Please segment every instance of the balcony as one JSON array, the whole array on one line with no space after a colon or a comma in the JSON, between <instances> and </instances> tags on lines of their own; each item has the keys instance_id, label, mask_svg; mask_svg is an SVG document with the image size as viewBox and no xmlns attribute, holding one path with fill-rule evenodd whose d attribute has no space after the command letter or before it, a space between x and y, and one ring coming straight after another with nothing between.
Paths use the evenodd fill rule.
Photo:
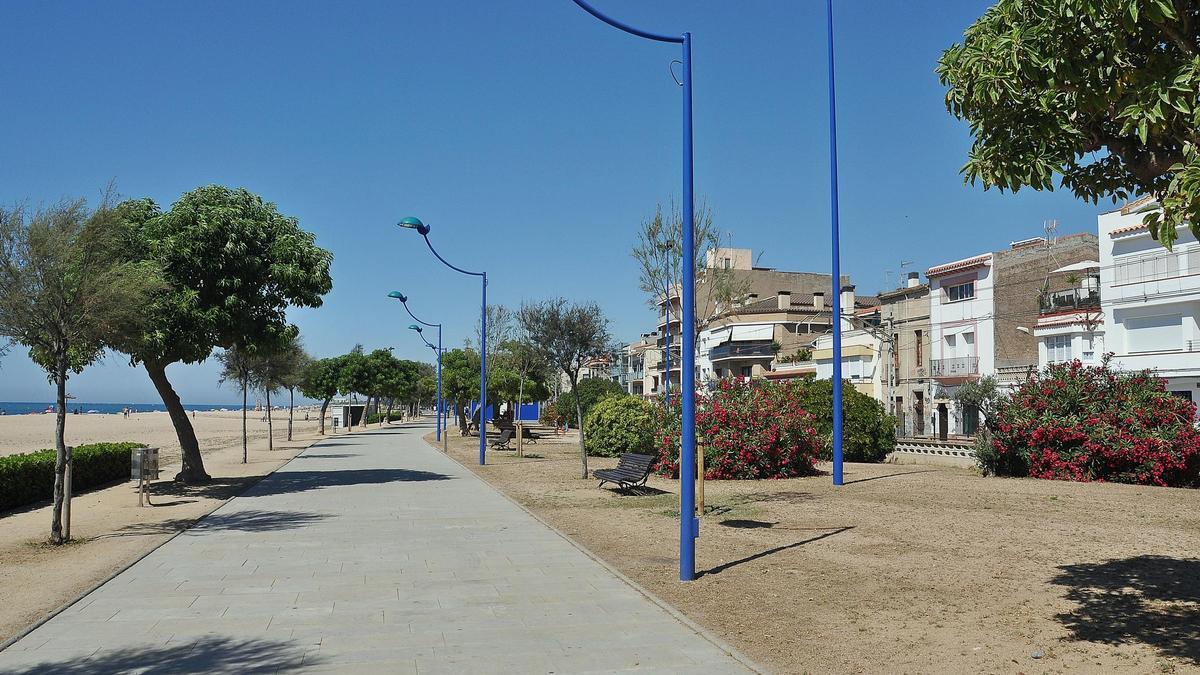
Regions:
<instances>
[{"instance_id":1,"label":"balcony","mask_svg":"<svg viewBox=\"0 0 1200 675\"><path fill-rule=\"evenodd\" d=\"M932 378L966 378L979 375L979 357L954 357L956 358L936 359L931 361Z\"/></svg>"},{"instance_id":2,"label":"balcony","mask_svg":"<svg viewBox=\"0 0 1200 675\"><path fill-rule=\"evenodd\" d=\"M714 362L723 360L738 359L773 359L776 353L775 347L771 342L765 343L725 343L710 349L709 354L709 359Z\"/></svg>"},{"instance_id":3,"label":"balcony","mask_svg":"<svg viewBox=\"0 0 1200 675\"><path fill-rule=\"evenodd\" d=\"M1044 315L1070 311L1099 310L1101 302L1099 290L1080 288L1070 289L1050 292L1039 298L1039 313Z\"/></svg>"}]
</instances>

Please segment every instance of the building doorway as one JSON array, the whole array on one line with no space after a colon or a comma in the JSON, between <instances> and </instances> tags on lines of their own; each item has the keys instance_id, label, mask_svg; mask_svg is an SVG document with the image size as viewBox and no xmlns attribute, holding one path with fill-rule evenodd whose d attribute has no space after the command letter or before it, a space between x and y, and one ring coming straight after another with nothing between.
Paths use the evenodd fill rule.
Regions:
<instances>
[{"instance_id":1,"label":"building doorway","mask_svg":"<svg viewBox=\"0 0 1200 675\"><path fill-rule=\"evenodd\" d=\"M937 403L938 437L941 441L946 441L948 436L948 405L945 403Z\"/></svg>"},{"instance_id":2,"label":"building doorway","mask_svg":"<svg viewBox=\"0 0 1200 675\"><path fill-rule=\"evenodd\" d=\"M924 417L925 419L924 406L924 392L920 391L914 391L914 436L923 436L925 432Z\"/></svg>"}]
</instances>

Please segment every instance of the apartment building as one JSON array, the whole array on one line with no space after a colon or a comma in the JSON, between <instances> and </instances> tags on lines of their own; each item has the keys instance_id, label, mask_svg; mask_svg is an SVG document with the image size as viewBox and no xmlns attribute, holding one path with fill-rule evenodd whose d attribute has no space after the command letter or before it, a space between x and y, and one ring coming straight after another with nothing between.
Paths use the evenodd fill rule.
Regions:
<instances>
[{"instance_id":1,"label":"apartment building","mask_svg":"<svg viewBox=\"0 0 1200 675\"><path fill-rule=\"evenodd\" d=\"M1012 243L1008 249L978 255L929 268L926 273L929 284L930 357L929 372L935 384L932 417L938 436L975 434L979 423L978 411L954 403L954 392L963 384L991 374L1003 386L1013 386L1026 378L1039 364L1039 340L1033 335L1041 313L1041 303L1047 289L1056 279L1056 270L1071 264L1096 260L1099 239L1089 232L1048 239L1040 237Z\"/></svg>"},{"instance_id":2,"label":"apartment building","mask_svg":"<svg viewBox=\"0 0 1200 675\"><path fill-rule=\"evenodd\" d=\"M882 347L884 340L879 324L880 306L877 299L856 300L853 294L853 286L843 288L842 298L843 312L841 323L841 359L840 376L858 391L880 400L884 399L883 388ZM819 336L813 343L812 359L815 365L815 377L819 379L831 379L835 372L832 333Z\"/></svg>"},{"instance_id":3,"label":"apartment building","mask_svg":"<svg viewBox=\"0 0 1200 675\"><path fill-rule=\"evenodd\" d=\"M1150 369L1165 379L1170 392L1194 400L1200 393L1200 244L1186 227L1180 228L1172 251L1168 251L1152 238L1141 222L1146 212L1158 207L1151 197L1143 197L1117 210L1099 215L1098 222L1100 246L1099 267L1100 304L1104 328L1104 349L1114 353L1113 366L1132 370Z\"/></svg>"},{"instance_id":4,"label":"apartment building","mask_svg":"<svg viewBox=\"0 0 1200 675\"><path fill-rule=\"evenodd\" d=\"M831 329L832 314L826 299L832 284L829 274L784 271L753 266L751 249L719 248L706 253L706 265L712 269L729 270L736 284L745 287L744 296L732 303L722 304L711 289L700 282L696 294L696 313L700 325L696 343L697 386L702 386L722 377L735 376L757 377L769 372L776 355L791 354L810 345L815 338ZM669 375L661 358L647 374L661 387L669 376L672 388L677 388L681 372L680 331L681 299L677 291L659 302L657 338L659 349L665 351L667 330L671 340L671 369Z\"/></svg>"},{"instance_id":5,"label":"apartment building","mask_svg":"<svg viewBox=\"0 0 1200 675\"><path fill-rule=\"evenodd\" d=\"M883 401L888 411L896 417L898 424L897 434L905 438L925 436L930 427L928 402L932 400L934 392L930 368L930 285L921 282L919 272L913 272L908 275L906 286L879 294L881 327L886 338L881 344L881 360L884 365L882 379Z\"/></svg>"},{"instance_id":6,"label":"apartment building","mask_svg":"<svg viewBox=\"0 0 1200 675\"><path fill-rule=\"evenodd\" d=\"M648 396L655 393L656 383L648 383L646 364L647 360L658 350L656 332L642 333L638 341L622 345L617 350L618 358L614 361L612 373L613 379L624 388L627 394L642 396Z\"/></svg>"},{"instance_id":7,"label":"apartment building","mask_svg":"<svg viewBox=\"0 0 1200 675\"><path fill-rule=\"evenodd\" d=\"M1101 306L1100 265L1099 261L1085 261L1065 266L1054 271L1052 279L1039 299L1039 317L1033 333L1039 342L1039 369L1050 364L1078 360L1087 366L1101 363L1104 352L1104 321Z\"/></svg>"}]
</instances>

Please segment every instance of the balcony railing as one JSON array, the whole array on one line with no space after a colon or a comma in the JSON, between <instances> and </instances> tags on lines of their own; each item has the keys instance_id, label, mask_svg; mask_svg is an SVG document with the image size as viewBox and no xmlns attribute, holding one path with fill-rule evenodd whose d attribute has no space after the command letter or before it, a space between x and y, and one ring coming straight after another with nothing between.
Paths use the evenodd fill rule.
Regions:
<instances>
[{"instance_id":1,"label":"balcony railing","mask_svg":"<svg viewBox=\"0 0 1200 675\"><path fill-rule=\"evenodd\" d=\"M1040 297L1040 314L1048 314L1073 310L1091 310L1100 308L1100 295L1098 290L1076 288L1051 292Z\"/></svg>"},{"instance_id":2,"label":"balcony railing","mask_svg":"<svg viewBox=\"0 0 1200 675\"><path fill-rule=\"evenodd\" d=\"M955 357L957 358L935 359L931 361L932 377L962 377L966 376L977 375L979 371L978 367L979 357Z\"/></svg>"},{"instance_id":3,"label":"balcony railing","mask_svg":"<svg viewBox=\"0 0 1200 675\"><path fill-rule=\"evenodd\" d=\"M726 343L712 348L709 352L709 360L714 361L729 359L754 358L774 358L776 351L771 343L760 344L750 343Z\"/></svg>"}]
</instances>

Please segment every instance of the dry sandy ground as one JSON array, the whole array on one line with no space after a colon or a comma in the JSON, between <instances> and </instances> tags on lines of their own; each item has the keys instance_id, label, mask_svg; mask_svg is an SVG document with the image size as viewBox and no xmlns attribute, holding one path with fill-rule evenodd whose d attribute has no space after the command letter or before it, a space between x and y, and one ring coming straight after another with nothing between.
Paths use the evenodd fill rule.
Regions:
<instances>
[{"instance_id":1,"label":"dry sandy ground","mask_svg":"<svg viewBox=\"0 0 1200 675\"><path fill-rule=\"evenodd\" d=\"M687 585L677 582L678 482L652 477L650 495L631 496L597 488L595 480L579 480L578 447L560 442L526 446L527 458L518 460L512 452L489 452L489 466L476 465L477 440L452 436L451 455L590 550L768 668L787 673L921 673L1200 672L1200 491L979 477L969 470L938 467L847 464L845 487L834 489L828 476L776 481L706 483L707 509L697 547L700 579ZM593 457L590 469L616 463Z\"/></svg>"},{"instance_id":2,"label":"dry sandy ground","mask_svg":"<svg viewBox=\"0 0 1200 675\"><path fill-rule=\"evenodd\" d=\"M166 412L133 413L127 418L117 414L89 415L67 415L65 433L67 445L74 446L89 443L130 440L161 448L165 456L178 457L179 447L174 429ZM55 416L50 414L0 416L0 456L53 447ZM196 412L191 421L203 447L220 447L241 443L241 410ZM248 414L248 434L251 441L266 439L267 425L260 419L263 413L250 410ZM294 431L316 428L318 409L297 408ZM287 411L276 410L272 414L276 437L286 436ZM312 420L304 421L306 412Z\"/></svg>"},{"instance_id":3,"label":"dry sandy ground","mask_svg":"<svg viewBox=\"0 0 1200 675\"><path fill-rule=\"evenodd\" d=\"M197 413L196 426L207 470L214 480L208 485L192 487L178 486L171 479L178 466L164 466L163 479L152 484L154 507L138 507L135 482L128 482L74 496L73 502L72 533L75 542L61 548L43 544L49 534L50 507L42 503L29 509L0 514L0 643L204 516L286 462L318 438L316 422L297 421L292 442L286 441L286 412L274 427L274 452L267 451L266 424L251 416L248 464L241 464L240 413ZM178 457L178 444L166 413L146 413L126 419L119 415L69 417L67 430L74 442L134 440L163 446L164 456ZM47 421L53 429L53 415L0 417L0 423L26 420ZM0 445L17 446L7 434L11 428L0 424ZM45 442L33 441L33 447L19 446L22 451L44 447Z\"/></svg>"}]
</instances>

